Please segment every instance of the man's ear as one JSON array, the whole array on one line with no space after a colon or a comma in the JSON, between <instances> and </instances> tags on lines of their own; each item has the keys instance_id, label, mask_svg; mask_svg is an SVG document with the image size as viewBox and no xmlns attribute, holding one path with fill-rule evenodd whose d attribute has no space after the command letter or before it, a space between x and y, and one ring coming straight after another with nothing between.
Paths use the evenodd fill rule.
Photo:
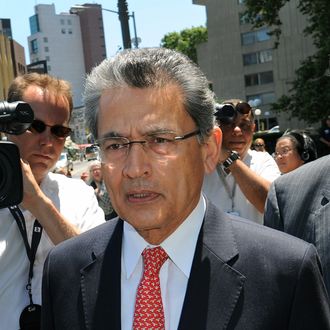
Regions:
<instances>
[{"instance_id":1,"label":"man's ear","mask_svg":"<svg viewBox=\"0 0 330 330\"><path fill-rule=\"evenodd\" d=\"M222 133L221 129L217 126L214 126L213 130L212 130L211 134L205 143L205 149L204 161L204 165L205 173L208 174L212 172L215 168L219 160L220 153L222 141Z\"/></svg>"}]
</instances>

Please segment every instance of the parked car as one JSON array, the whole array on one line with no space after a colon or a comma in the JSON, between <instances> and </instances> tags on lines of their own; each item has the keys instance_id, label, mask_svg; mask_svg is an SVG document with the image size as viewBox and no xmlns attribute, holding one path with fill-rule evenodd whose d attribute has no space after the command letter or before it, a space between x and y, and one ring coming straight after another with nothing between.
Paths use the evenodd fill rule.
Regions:
<instances>
[{"instance_id":1,"label":"parked car","mask_svg":"<svg viewBox=\"0 0 330 330\"><path fill-rule=\"evenodd\" d=\"M55 166L55 170L62 168L66 168L69 171L73 171L73 163L71 159L69 158L67 153L63 152L62 152Z\"/></svg>"},{"instance_id":2,"label":"parked car","mask_svg":"<svg viewBox=\"0 0 330 330\"><path fill-rule=\"evenodd\" d=\"M94 145L92 145L85 148L85 156L86 160L90 161L91 160L98 160L99 158L99 150L98 146Z\"/></svg>"}]
</instances>

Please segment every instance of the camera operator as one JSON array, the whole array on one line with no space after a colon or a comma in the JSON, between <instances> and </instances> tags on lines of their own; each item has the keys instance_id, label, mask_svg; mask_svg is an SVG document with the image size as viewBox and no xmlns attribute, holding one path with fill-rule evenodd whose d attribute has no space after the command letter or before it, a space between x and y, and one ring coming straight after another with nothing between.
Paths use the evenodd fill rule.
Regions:
<instances>
[{"instance_id":1,"label":"camera operator","mask_svg":"<svg viewBox=\"0 0 330 330\"><path fill-rule=\"evenodd\" d=\"M70 83L44 74L31 73L15 78L11 85L8 94L8 102L23 101L28 102L34 112L34 119L29 129L21 135L7 135L8 140L14 142L18 147L20 152L23 181L23 201L18 207L2 208L0 212L0 330L32 329L32 321L38 325L40 321L41 289L41 280L44 261L50 249L55 245L84 231L104 222L104 213L99 207L92 188L87 186L83 181L67 178L63 175L51 173L52 169L59 157L64 145L66 137L70 135L69 122L73 105Z\"/></svg>"}]
</instances>

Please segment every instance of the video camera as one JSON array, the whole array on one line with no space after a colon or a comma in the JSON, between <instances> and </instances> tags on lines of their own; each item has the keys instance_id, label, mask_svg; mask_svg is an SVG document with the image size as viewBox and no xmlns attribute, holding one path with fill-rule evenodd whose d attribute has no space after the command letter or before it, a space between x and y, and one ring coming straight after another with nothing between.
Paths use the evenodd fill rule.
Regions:
<instances>
[{"instance_id":1,"label":"video camera","mask_svg":"<svg viewBox=\"0 0 330 330\"><path fill-rule=\"evenodd\" d=\"M23 184L19 150L16 144L8 141L0 141L0 208L2 208L21 203L23 196ZM29 104L21 101L9 103L5 101L0 101L0 132L16 135L19 135L25 132L30 126L34 118L34 114L32 109Z\"/></svg>"}]
</instances>

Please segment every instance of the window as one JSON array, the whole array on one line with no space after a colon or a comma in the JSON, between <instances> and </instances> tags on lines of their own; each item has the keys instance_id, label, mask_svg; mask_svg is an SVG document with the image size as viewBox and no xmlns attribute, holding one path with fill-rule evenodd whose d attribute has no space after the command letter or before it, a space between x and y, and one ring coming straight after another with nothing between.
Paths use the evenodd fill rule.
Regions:
<instances>
[{"instance_id":1,"label":"window","mask_svg":"<svg viewBox=\"0 0 330 330\"><path fill-rule=\"evenodd\" d=\"M50 57L48 56L45 57L45 58L48 63L50 61Z\"/></svg>"},{"instance_id":2,"label":"window","mask_svg":"<svg viewBox=\"0 0 330 330\"><path fill-rule=\"evenodd\" d=\"M264 29L263 29L256 31L244 33L241 34L241 41L242 45L250 45L259 42L265 41L270 39L270 35L267 33L269 32L267 28L266 28Z\"/></svg>"},{"instance_id":3,"label":"window","mask_svg":"<svg viewBox=\"0 0 330 330\"><path fill-rule=\"evenodd\" d=\"M263 72L259 74L259 80L260 84L265 84L272 83L274 81L273 76L273 72L271 71L266 71L268 72Z\"/></svg>"},{"instance_id":4,"label":"window","mask_svg":"<svg viewBox=\"0 0 330 330\"><path fill-rule=\"evenodd\" d=\"M275 93L273 92L265 92L267 93L263 93L254 95L247 95L247 101L255 101L256 99L260 100L260 102L258 106L273 103L276 101Z\"/></svg>"},{"instance_id":5,"label":"window","mask_svg":"<svg viewBox=\"0 0 330 330\"><path fill-rule=\"evenodd\" d=\"M268 29L261 29L263 30L256 31L256 38L258 42L265 41L270 39L270 35L267 33L269 32Z\"/></svg>"},{"instance_id":6,"label":"window","mask_svg":"<svg viewBox=\"0 0 330 330\"><path fill-rule=\"evenodd\" d=\"M44 51L47 52L49 52L49 47L45 46L47 47L44 47Z\"/></svg>"},{"instance_id":7,"label":"window","mask_svg":"<svg viewBox=\"0 0 330 330\"><path fill-rule=\"evenodd\" d=\"M265 50L253 53L243 54L243 65L246 66L254 64L264 63L272 61L272 50Z\"/></svg>"},{"instance_id":8,"label":"window","mask_svg":"<svg viewBox=\"0 0 330 330\"><path fill-rule=\"evenodd\" d=\"M72 29L68 29L68 34L72 34Z\"/></svg>"},{"instance_id":9,"label":"window","mask_svg":"<svg viewBox=\"0 0 330 330\"><path fill-rule=\"evenodd\" d=\"M258 74L251 74L249 75L245 75L245 86L250 86L259 85L259 81Z\"/></svg>"},{"instance_id":10,"label":"window","mask_svg":"<svg viewBox=\"0 0 330 330\"><path fill-rule=\"evenodd\" d=\"M249 32L241 34L241 39L242 45L249 45L255 43L255 39L254 32Z\"/></svg>"},{"instance_id":11,"label":"window","mask_svg":"<svg viewBox=\"0 0 330 330\"><path fill-rule=\"evenodd\" d=\"M258 58L257 53L250 53L248 54L243 54L243 65L245 66L255 64L259 63L258 62Z\"/></svg>"},{"instance_id":12,"label":"window","mask_svg":"<svg viewBox=\"0 0 330 330\"><path fill-rule=\"evenodd\" d=\"M48 37L43 37L43 41L46 43L48 43Z\"/></svg>"},{"instance_id":13,"label":"window","mask_svg":"<svg viewBox=\"0 0 330 330\"><path fill-rule=\"evenodd\" d=\"M72 25L72 21L69 19L68 18L67 23L68 25Z\"/></svg>"},{"instance_id":14,"label":"window","mask_svg":"<svg viewBox=\"0 0 330 330\"><path fill-rule=\"evenodd\" d=\"M29 18L30 28L31 35L36 34L34 33L40 32L38 17L37 13L36 15L32 16Z\"/></svg>"},{"instance_id":15,"label":"window","mask_svg":"<svg viewBox=\"0 0 330 330\"><path fill-rule=\"evenodd\" d=\"M264 63L272 61L272 50L263 50L262 52L261 50L258 54L259 63Z\"/></svg>"},{"instance_id":16,"label":"window","mask_svg":"<svg viewBox=\"0 0 330 330\"><path fill-rule=\"evenodd\" d=\"M34 54L38 53L38 43L37 39L32 39L30 43L31 49L32 54Z\"/></svg>"},{"instance_id":17,"label":"window","mask_svg":"<svg viewBox=\"0 0 330 330\"><path fill-rule=\"evenodd\" d=\"M61 31L62 34L66 34L66 32L65 28L62 28Z\"/></svg>"},{"instance_id":18,"label":"window","mask_svg":"<svg viewBox=\"0 0 330 330\"><path fill-rule=\"evenodd\" d=\"M273 72L271 71L267 71L265 72L257 73L253 74L245 75L245 86L252 86L265 84L272 83L273 81Z\"/></svg>"},{"instance_id":19,"label":"window","mask_svg":"<svg viewBox=\"0 0 330 330\"><path fill-rule=\"evenodd\" d=\"M60 19L60 24L63 25L65 24L65 20L64 19Z\"/></svg>"}]
</instances>

